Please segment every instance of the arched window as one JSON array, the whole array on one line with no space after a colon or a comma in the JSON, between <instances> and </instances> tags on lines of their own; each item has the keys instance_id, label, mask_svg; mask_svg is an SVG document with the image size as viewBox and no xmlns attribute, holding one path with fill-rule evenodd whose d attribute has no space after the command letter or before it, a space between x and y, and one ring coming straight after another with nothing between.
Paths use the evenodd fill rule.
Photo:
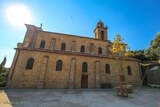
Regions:
<instances>
[{"instance_id":1,"label":"arched window","mask_svg":"<svg viewBox=\"0 0 160 107\"><path fill-rule=\"evenodd\" d=\"M85 62L83 62L82 65L82 72L87 72L88 70L88 64Z\"/></svg>"},{"instance_id":2,"label":"arched window","mask_svg":"<svg viewBox=\"0 0 160 107\"><path fill-rule=\"evenodd\" d=\"M81 47L81 52L85 52L85 46L83 44Z\"/></svg>"},{"instance_id":3,"label":"arched window","mask_svg":"<svg viewBox=\"0 0 160 107\"><path fill-rule=\"evenodd\" d=\"M45 40L41 41L40 46L40 48L44 48L45 46L45 41L43 41Z\"/></svg>"},{"instance_id":4,"label":"arched window","mask_svg":"<svg viewBox=\"0 0 160 107\"><path fill-rule=\"evenodd\" d=\"M132 75L131 67L129 66L127 66L128 75Z\"/></svg>"},{"instance_id":5,"label":"arched window","mask_svg":"<svg viewBox=\"0 0 160 107\"><path fill-rule=\"evenodd\" d=\"M101 39L104 40L104 31L101 31Z\"/></svg>"},{"instance_id":6,"label":"arched window","mask_svg":"<svg viewBox=\"0 0 160 107\"><path fill-rule=\"evenodd\" d=\"M111 65L107 64L106 63L105 68L106 73L109 73L110 75L110 66Z\"/></svg>"},{"instance_id":7,"label":"arched window","mask_svg":"<svg viewBox=\"0 0 160 107\"><path fill-rule=\"evenodd\" d=\"M29 58L27 62L25 70L26 69L32 69L33 68L34 60L33 58Z\"/></svg>"},{"instance_id":8,"label":"arched window","mask_svg":"<svg viewBox=\"0 0 160 107\"><path fill-rule=\"evenodd\" d=\"M63 64L62 60L58 60L56 64L56 71L61 71L62 69L62 64Z\"/></svg>"},{"instance_id":9,"label":"arched window","mask_svg":"<svg viewBox=\"0 0 160 107\"><path fill-rule=\"evenodd\" d=\"M102 48L100 46L98 49L98 53L101 54L102 54Z\"/></svg>"},{"instance_id":10,"label":"arched window","mask_svg":"<svg viewBox=\"0 0 160 107\"><path fill-rule=\"evenodd\" d=\"M61 45L61 50L65 50L66 49L66 45L67 44L63 43Z\"/></svg>"}]
</instances>

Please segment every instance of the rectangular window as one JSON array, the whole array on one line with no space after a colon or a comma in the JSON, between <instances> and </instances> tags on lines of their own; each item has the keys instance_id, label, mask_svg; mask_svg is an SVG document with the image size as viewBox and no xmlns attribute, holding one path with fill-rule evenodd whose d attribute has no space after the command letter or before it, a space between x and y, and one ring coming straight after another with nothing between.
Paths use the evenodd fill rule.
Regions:
<instances>
[{"instance_id":1,"label":"rectangular window","mask_svg":"<svg viewBox=\"0 0 160 107\"><path fill-rule=\"evenodd\" d=\"M51 40L51 45L50 50L54 50L55 46L56 40L57 39L53 38Z\"/></svg>"},{"instance_id":2,"label":"rectangular window","mask_svg":"<svg viewBox=\"0 0 160 107\"><path fill-rule=\"evenodd\" d=\"M106 55L110 55L111 51L110 53L109 46L106 46Z\"/></svg>"},{"instance_id":3,"label":"rectangular window","mask_svg":"<svg viewBox=\"0 0 160 107\"><path fill-rule=\"evenodd\" d=\"M129 66L127 66L128 75L132 75L131 67Z\"/></svg>"},{"instance_id":4,"label":"rectangular window","mask_svg":"<svg viewBox=\"0 0 160 107\"><path fill-rule=\"evenodd\" d=\"M94 43L90 43L90 53L93 53L94 51L93 52L94 48Z\"/></svg>"},{"instance_id":5,"label":"rectangular window","mask_svg":"<svg viewBox=\"0 0 160 107\"><path fill-rule=\"evenodd\" d=\"M110 66L111 65L107 64L106 63L105 68L106 73L110 74Z\"/></svg>"},{"instance_id":6,"label":"rectangular window","mask_svg":"<svg viewBox=\"0 0 160 107\"><path fill-rule=\"evenodd\" d=\"M76 42L74 41L72 41L71 50L73 52L77 51L76 50Z\"/></svg>"}]
</instances>

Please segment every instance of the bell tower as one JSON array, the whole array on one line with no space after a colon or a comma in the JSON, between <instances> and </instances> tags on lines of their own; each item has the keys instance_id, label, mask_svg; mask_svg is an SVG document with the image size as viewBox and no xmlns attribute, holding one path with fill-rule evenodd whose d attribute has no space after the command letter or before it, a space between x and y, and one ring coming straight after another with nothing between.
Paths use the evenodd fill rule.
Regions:
<instances>
[{"instance_id":1,"label":"bell tower","mask_svg":"<svg viewBox=\"0 0 160 107\"><path fill-rule=\"evenodd\" d=\"M94 29L95 39L108 40L107 29L108 29L107 25L105 28L103 22L100 20L97 24L96 28Z\"/></svg>"}]
</instances>

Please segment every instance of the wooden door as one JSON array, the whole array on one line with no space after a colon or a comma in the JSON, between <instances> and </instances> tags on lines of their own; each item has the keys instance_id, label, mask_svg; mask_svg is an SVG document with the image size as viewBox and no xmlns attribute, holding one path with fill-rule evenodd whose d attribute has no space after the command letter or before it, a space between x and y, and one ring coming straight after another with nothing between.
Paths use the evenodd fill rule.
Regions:
<instances>
[{"instance_id":1,"label":"wooden door","mask_svg":"<svg viewBox=\"0 0 160 107\"><path fill-rule=\"evenodd\" d=\"M88 88L88 75L82 75L81 78L81 88Z\"/></svg>"}]
</instances>

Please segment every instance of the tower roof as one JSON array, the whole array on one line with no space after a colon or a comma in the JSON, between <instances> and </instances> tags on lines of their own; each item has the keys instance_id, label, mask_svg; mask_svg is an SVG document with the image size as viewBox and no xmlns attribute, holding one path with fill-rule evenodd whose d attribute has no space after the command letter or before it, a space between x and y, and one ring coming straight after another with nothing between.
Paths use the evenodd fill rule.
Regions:
<instances>
[{"instance_id":1,"label":"tower roof","mask_svg":"<svg viewBox=\"0 0 160 107\"><path fill-rule=\"evenodd\" d=\"M98 27L104 27L104 25L102 21L100 19L99 22L97 24Z\"/></svg>"}]
</instances>

